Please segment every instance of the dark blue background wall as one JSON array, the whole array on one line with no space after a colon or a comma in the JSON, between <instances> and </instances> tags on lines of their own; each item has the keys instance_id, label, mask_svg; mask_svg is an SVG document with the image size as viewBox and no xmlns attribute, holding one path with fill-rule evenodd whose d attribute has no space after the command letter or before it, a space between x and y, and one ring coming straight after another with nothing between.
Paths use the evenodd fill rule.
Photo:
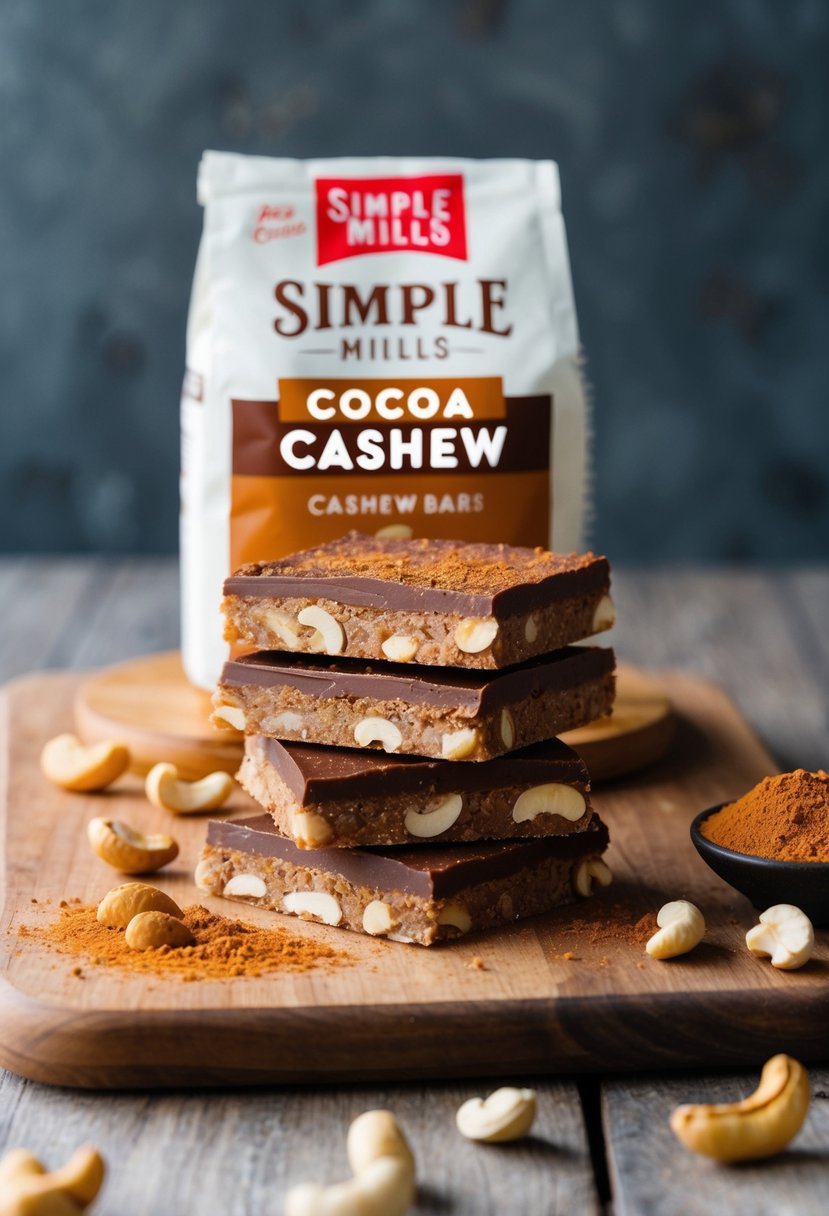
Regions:
<instances>
[{"instance_id":1,"label":"dark blue background wall","mask_svg":"<svg viewBox=\"0 0 829 1216\"><path fill-rule=\"evenodd\" d=\"M560 161L578 307L594 396L596 517L592 541L618 559L826 557L829 553L829 156L829 4L821 0L284 0L5 0L0 8L0 385L0 549L164 551L176 547L179 394L187 301L201 218L194 194L196 164L205 146L281 155L418 153L552 157Z\"/></svg>"}]
</instances>

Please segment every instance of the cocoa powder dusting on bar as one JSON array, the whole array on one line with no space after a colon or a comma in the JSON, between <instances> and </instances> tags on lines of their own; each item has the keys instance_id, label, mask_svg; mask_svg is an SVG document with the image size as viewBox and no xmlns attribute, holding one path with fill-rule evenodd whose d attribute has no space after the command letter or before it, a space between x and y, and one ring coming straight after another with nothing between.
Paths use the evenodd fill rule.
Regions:
<instances>
[{"instance_id":1,"label":"cocoa powder dusting on bar","mask_svg":"<svg viewBox=\"0 0 829 1216\"><path fill-rule=\"evenodd\" d=\"M490 596L524 583L535 583L558 574L586 569L598 560L593 554L565 554L501 544L481 544L423 538L414 540L378 538L352 532L341 539L273 562L251 563L238 569L234 576L326 578L365 578L417 587L436 587L447 590Z\"/></svg>"},{"instance_id":2,"label":"cocoa powder dusting on bar","mask_svg":"<svg viewBox=\"0 0 829 1216\"><path fill-rule=\"evenodd\" d=\"M113 967L127 971L191 981L258 976L281 971L302 972L320 966L336 966L353 961L348 953L279 928L266 929L214 914L198 904L185 908L184 921L196 939L195 945L181 948L164 947L146 951L136 951L127 946L123 931L98 923L96 906L73 906L62 908L59 919L46 926L21 926L19 936L98 967ZM78 967L72 974L82 974Z\"/></svg>"}]
</instances>

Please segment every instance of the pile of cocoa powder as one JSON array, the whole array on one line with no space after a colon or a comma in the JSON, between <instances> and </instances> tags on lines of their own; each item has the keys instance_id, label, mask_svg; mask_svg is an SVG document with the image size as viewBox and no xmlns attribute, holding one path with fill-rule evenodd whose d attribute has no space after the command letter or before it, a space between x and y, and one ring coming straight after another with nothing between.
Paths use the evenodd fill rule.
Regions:
<instances>
[{"instance_id":1,"label":"pile of cocoa powder","mask_svg":"<svg viewBox=\"0 0 829 1216\"><path fill-rule=\"evenodd\" d=\"M280 928L266 929L214 914L201 906L195 904L184 909L184 921L195 937L195 946L137 951L126 945L124 931L98 923L96 906L68 905L61 908L59 919L48 925L21 926L18 935L96 967L114 967L132 972L178 978L184 981L260 976L280 971L302 972L320 966L335 966L352 961L348 953ZM80 975L83 971L77 967L73 973Z\"/></svg>"}]
</instances>

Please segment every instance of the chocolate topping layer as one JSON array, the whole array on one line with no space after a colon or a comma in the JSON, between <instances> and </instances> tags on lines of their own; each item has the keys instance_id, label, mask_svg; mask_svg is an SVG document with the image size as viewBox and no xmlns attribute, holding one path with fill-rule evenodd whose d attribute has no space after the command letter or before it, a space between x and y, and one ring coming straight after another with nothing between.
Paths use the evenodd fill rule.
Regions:
<instances>
[{"instance_id":1,"label":"chocolate topping layer","mask_svg":"<svg viewBox=\"0 0 829 1216\"><path fill-rule=\"evenodd\" d=\"M219 686L229 687L249 685L268 687L287 685L305 694L325 698L341 696L367 697L379 700L399 700L412 704L465 708L478 712L490 711L519 701L545 690L565 690L612 672L615 666L614 652L610 648L572 646L529 662L499 671L452 668L414 667L409 664L382 664L375 666L362 660L340 657L334 661L296 654L262 651L225 663Z\"/></svg>"},{"instance_id":2,"label":"chocolate topping layer","mask_svg":"<svg viewBox=\"0 0 829 1216\"><path fill-rule=\"evenodd\" d=\"M336 541L271 562L254 563L243 566L225 581L224 594L243 597L318 598L358 607L451 613L500 618L537 609L559 600L609 588L609 565L606 558L588 554L559 554L540 549L445 540L380 538L352 532Z\"/></svg>"},{"instance_id":3,"label":"chocolate topping layer","mask_svg":"<svg viewBox=\"0 0 829 1216\"><path fill-rule=\"evenodd\" d=\"M472 764L385 753L280 741L262 736L246 736L245 752L257 761L270 764L302 805L417 793L439 794L554 782L589 789L589 773L579 756L558 739L549 740L489 761L485 764Z\"/></svg>"},{"instance_id":4,"label":"chocolate topping layer","mask_svg":"<svg viewBox=\"0 0 829 1216\"><path fill-rule=\"evenodd\" d=\"M354 886L385 891L397 890L429 899L448 898L467 887L506 877L549 856L567 860L601 852L608 842L608 831L597 817L594 827L584 832L565 836L492 844L457 844L450 847L431 846L345 849L315 849L311 855L277 833L270 816L262 815L244 819L209 822L206 842L212 846L286 861L303 869L315 869L341 875Z\"/></svg>"}]
</instances>

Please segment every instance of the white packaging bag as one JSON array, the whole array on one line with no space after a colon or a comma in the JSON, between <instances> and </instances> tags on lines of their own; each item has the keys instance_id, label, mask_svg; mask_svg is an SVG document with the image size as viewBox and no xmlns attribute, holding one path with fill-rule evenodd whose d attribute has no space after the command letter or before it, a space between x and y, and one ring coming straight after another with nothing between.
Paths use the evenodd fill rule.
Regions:
<instances>
[{"instance_id":1,"label":"white packaging bag","mask_svg":"<svg viewBox=\"0 0 829 1216\"><path fill-rule=\"evenodd\" d=\"M182 497L181 542L184 665L193 683L211 688L227 652L219 609L223 579L243 562L271 559L357 530L578 549L586 495L587 417L578 364L578 336L556 165L551 162L430 158L283 160L207 151L200 164L198 191L205 219L191 299L182 405Z\"/></svg>"}]
</instances>

